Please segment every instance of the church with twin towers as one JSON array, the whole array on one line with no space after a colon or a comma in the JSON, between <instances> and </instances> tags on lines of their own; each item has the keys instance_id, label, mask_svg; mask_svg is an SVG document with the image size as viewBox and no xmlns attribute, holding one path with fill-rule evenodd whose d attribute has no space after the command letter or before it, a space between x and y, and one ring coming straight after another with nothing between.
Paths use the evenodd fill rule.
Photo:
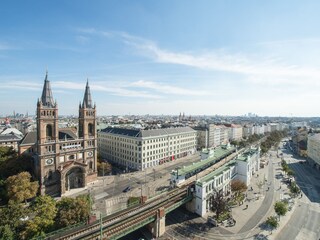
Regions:
<instances>
[{"instance_id":1,"label":"church with twin towers","mask_svg":"<svg viewBox=\"0 0 320 240\"><path fill-rule=\"evenodd\" d=\"M20 154L27 154L32 155L34 162L34 175L39 179L40 191L41 194L48 194L52 196L60 196L73 189L78 188L83 188L89 183L97 179L97 143L96 120L96 107L92 100L88 80L86 84L83 101L79 105L78 128L59 128L58 102L54 100L49 79L46 72L41 98L37 100L36 120L37 130L34 132L29 132L22 141L19 147Z\"/></svg>"}]
</instances>

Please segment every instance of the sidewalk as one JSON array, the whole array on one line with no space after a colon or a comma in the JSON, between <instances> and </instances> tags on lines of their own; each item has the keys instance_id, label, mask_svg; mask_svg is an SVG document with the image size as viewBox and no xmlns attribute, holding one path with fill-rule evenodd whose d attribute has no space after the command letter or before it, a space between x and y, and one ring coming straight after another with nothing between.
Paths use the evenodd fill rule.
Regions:
<instances>
[{"instance_id":1,"label":"sidewalk","mask_svg":"<svg viewBox=\"0 0 320 240\"><path fill-rule=\"evenodd\" d=\"M247 197L242 205L232 208L232 217L236 220L236 224L232 227L222 227L233 233L240 233L245 232L246 229L244 229L248 223L256 214L258 209L261 208L263 202L268 194L272 194L272 191L268 174L271 166L268 165L258 171L255 175L251 180L251 184L248 187L247 191L245 193ZM258 182L264 182L262 187L259 191ZM269 190L267 190L268 188L269 186Z\"/></svg>"},{"instance_id":2,"label":"sidewalk","mask_svg":"<svg viewBox=\"0 0 320 240\"><path fill-rule=\"evenodd\" d=\"M288 193L289 191L286 184L281 183L282 177L279 177L282 172L279 163L282 161L274 156L269 159L268 165L258 171L259 177L255 176L251 181L251 183L246 192L247 198L242 205L232 208L232 213L233 217L236 221L236 225L232 227L221 226L220 235L221 234L230 239L260 239L256 237L258 236L262 239L276 239L276 236L287 223L295 209L299 200L295 199L295 204L292 205L292 209L285 216L281 217L281 221L279 223L279 227L273 231L273 235L267 228L266 230L264 223L267 217L276 215L273 207L275 202L289 197ZM261 189L261 194L259 194L258 182L266 179L267 180ZM234 234L223 234L226 230Z\"/></svg>"}]
</instances>

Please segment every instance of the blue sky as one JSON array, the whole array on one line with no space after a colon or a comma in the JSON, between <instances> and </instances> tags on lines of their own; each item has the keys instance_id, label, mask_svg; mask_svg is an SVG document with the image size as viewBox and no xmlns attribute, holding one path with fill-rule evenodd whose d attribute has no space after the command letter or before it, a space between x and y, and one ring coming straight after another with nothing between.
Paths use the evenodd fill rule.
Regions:
<instances>
[{"instance_id":1,"label":"blue sky","mask_svg":"<svg viewBox=\"0 0 320 240\"><path fill-rule=\"evenodd\" d=\"M160 1L84 1L80 0L68 1L26 1L4 0L0 6L0 115L6 115L15 112L35 114L36 102L40 96L46 69L48 70L54 96L57 100L60 114L77 114L79 101L82 100L86 81L88 77L93 98L97 105L99 115L148 114L178 114L182 112L193 115L242 115L252 111L261 116L320 116L320 86L320 1L297 1L291 0L275 1L212 1L181 1L166 0Z\"/></svg>"}]
</instances>

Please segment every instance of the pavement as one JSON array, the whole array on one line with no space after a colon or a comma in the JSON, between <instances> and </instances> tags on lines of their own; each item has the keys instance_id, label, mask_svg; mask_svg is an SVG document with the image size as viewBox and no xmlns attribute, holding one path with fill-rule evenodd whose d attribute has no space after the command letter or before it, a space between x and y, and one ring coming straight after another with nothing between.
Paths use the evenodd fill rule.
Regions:
<instances>
[{"instance_id":1,"label":"pavement","mask_svg":"<svg viewBox=\"0 0 320 240\"><path fill-rule=\"evenodd\" d=\"M146 196L149 198L153 197L168 189L170 185L170 172L177 167L183 167L184 165L188 165L200 160L200 156L198 153L186 156L160 165L153 168L149 168L143 171L139 171L126 173L115 175L100 177L95 181L82 188L72 189L63 196L74 197L84 194L90 194L93 200L93 213L99 217L100 213L105 214L107 213L106 207L110 207L107 203L114 203L114 208L112 212L123 209L123 202L126 202L125 198L136 196L134 197ZM131 186L132 190L127 192L122 192L127 186Z\"/></svg>"},{"instance_id":2,"label":"pavement","mask_svg":"<svg viewBox=\"0 0 320 240\"><path fill-rule=\"evenodd\" d=\"M291 209L286 215L282 217L279 223L279 227L271 232L269 228L264 224L268 216L275 216L274 207L274 202L285 199L290 199L289 190L286 184L282 183L283 176L280 164L282 159L276 157L277 151L270 151L267 159L268 165L263 168L253 177L246 193L247 197L243 204L232 208L232 213L233 217L236 221L235 225L231 227L221 225L217 227L209 228L204 228L205 230L199 231L195 228L189 227L195 225L207 226L206 219L198 217L188 220L187 223L183 222L173 223L167 228L167 234L163 235L163 239L237 239L281 239L312 240L315 235L306 230L303 238L288 238L286 234L282 231L287 228L293 215L299 216L302 212L306 210L300 202L306 200L305 196L300 199L294 199L294 203L290 203ZM181 234L183 228L191 237L187 238ZM258 186L259 181L265 183L260 190ZM297 212L298 207L301 210ZM316 211L320 211L319 207ZM213 215L213 214L213 213L207 215Z\"/></svg>"}]
</instances>

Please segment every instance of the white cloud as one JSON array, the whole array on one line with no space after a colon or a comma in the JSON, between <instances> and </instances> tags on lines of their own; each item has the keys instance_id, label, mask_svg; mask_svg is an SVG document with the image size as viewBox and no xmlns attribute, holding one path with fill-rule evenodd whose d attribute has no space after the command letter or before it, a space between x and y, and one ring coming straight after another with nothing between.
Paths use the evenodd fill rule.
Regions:
<instances>
[{"instance_id":1,"label":"white cloud","mask_svg":"<svg viewBox=\"0 0 320 240\"><path fill-rule=\"evenodd\" d=\"M90 83L90 86L91 90L96 91L107 92L113 95L119 96L132 97L143 98L158 99L163 97L158 95L153 94L143 91L135 91L121 87L115 87L109 86L106 84L99 83L101 84ZM83 83L79 83L63 81L57 81L52 84L53 87L62 89L83 90L84 90L85 87Z\"/></svg>"},{"instance_id":2,"label":"white cloud","mask_svg":"<svg viewBox=\"0 0 320 240\"><path fill-rule=\"evenodd\" d=\"M207 91L199 90L193 89L195 90L191 90L170 85L166 85L159 83L154 82L150 81L140 80L129 84L132 86L150 89L163 93L167 94L182 95L201 96L208 95L208 93Z\"/></svg>"},{"instance_id":3,"label":"white cloud","mask_svg":"<svg viewBox=\"0 0 320 240\"><path fill-rule=\"evenodd\" d=\"M123 38L125 43L139 50L138 53L142 55L150 58L157 62L162 63L177 64L210 71L219 71L244 74L250 82L260 84L277 85L290 83L289 84L301 85L306 83L319 85L320 71L317 67L300 65L289 63L288 59L279 57L270 57L268 53L260 54L230 53L224 50L219 49L200 53L180 52L172 51L160 48L155 42L145 39L133 36L126 33L118 33ZM317 42L319 39L309 39L305 41ZM279 41L271 44L285 44L286 42ZM291 43L301 44L301 41L296 41L292 40Z\"/></svg>"},{"instance_id":4,"label":"white cloud","mask_svg":"<svg viewBox=\"0 0 320 240\"><path fill-rule=\"evenodd\" d=\"M36 91L41 90L42 86L41 84L34 83L31 81L11 81L9 82L5 82L1 84L1 88L4 89L19 89L34 90Z\"/></svg>"}]
</instances>

